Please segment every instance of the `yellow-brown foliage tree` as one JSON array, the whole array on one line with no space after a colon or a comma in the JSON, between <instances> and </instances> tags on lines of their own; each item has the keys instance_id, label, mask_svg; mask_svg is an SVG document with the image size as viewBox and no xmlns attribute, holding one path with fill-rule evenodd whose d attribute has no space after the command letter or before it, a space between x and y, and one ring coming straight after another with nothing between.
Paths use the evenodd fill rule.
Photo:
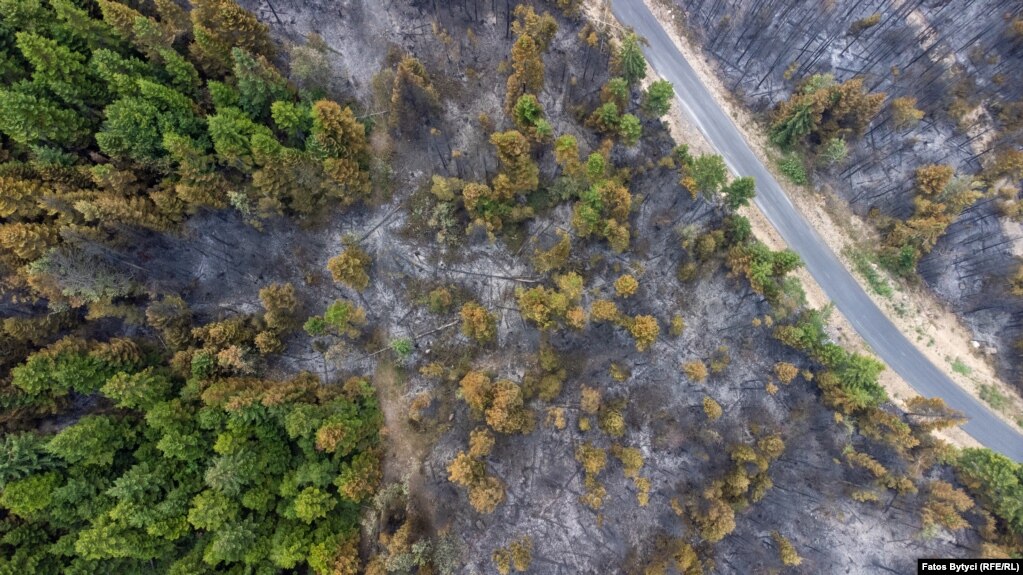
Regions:
<instances>
[{"instance_id":1,"label":"yellow-brown foliage tree","mask_svg":"<svg viewBox=\"0 0 1023 575\"><path fill-rule=\"evenodd\" d=\"M470 434L469 445L469 456L479 459L488 456L491 452L495 444L495 439L492 433L486 427L473 430Z\"/></svg>"},{"instance_id":2,"label":"yellow-brown foliage tree","mask_svg":"<svg viewBox=\"0 0 1023 575\"><path fill-rule=\"evenodd\" d=\"M391 128L399 128L404 131L413 133L424 124L424 119L436 113L439 108L439 98L425 67L418 59L410 55L405 55L398 64L394 76L390 98L391 107L389 121Z\"/></svg>"},{"instance_id":3,"label":"yellow-brown foliage tree","mask_svg":"<svg viewBox=\"0 0 1023 575\"><path fill-rule=\"evenodd\" d=\"M802 559L797 552L791 542L777 531L773 531L771 535L778 547L779 555L782 562L785 566L795 567L801 565Z\"/></svg>"},{"instance_id":4,"label":"yellow-brown foliage tree","mask_svg":"<svg viewBox=\"0 0 1023 575\"><path fill-rule=\"evenodd\" d=\"M685 362L682 366L682 371L689 379L695 382L701 382L706 379L708 372L706 365L701 360L691 360L693 361Z\"/></svg>"},{"instance_id":5,"label":"yellow-brown foliage tree","mask_svg":"<svg viewBox=\"0 0 1023 575\"><path fill-rule=\"evenodd\" d=\"M460 392L463 399L477 416L483 416L493 397L493 384L491 378L484 373L477 371L469 371L460 381Z\"/></svg>"},{"instance_id":6,"label":"yellow-brown foliage tree","mask_svg":"<svg viewBox=\"0 0 1023 575\"><path fill-rule=\"evenodd\" d=\"M533 265L537 272L543 274L558 270L564 267L568 262L569 257L571 253L571 241L568 233L559 230L558 234L559 240L549 249L544 251L538 250L534 252Z\"/></svg>"},{"instance_id":7,"label":"yellow-brown foliage tree","mask_svg":"<svg viewBox=\"0 0 1023 575\"><path fill-rule=\"evenodd\" d=\"M790 363L784 362L777 362L774 367L774 372L776 376L782 383L787 384L791 382L799 373L798 367Z\"/></svg>"},{"instance_id":8,"label":"yellow-brown foliage tree","mask_svg":"<svg viewBox=\"0 0 1023 575\"><path fill-rule=\"evenodd\" d=\"M467 302L461 307L460 315L462 322L462 333L467 337L480 342L487 342L495 338L496 334L496 317L481 306L474 302Z\"/></svg>"},{"instance_id":9,"label":"yellow-brown foliage tree","mask_svg":"<svg viewBox=\"0 0 1023 575\"><path fill-rule=\"evenodd\" d=\"M928 494L927 499L921 511L921 515L924 526L939 525L951 531L961 530L970 526L969 522L961 514L974 508L974 501L963 491L944 481L934 480L928 486Z\"/></svg>"},{"instance_id":10,"label":"yellow-brown foliage tree","mask_svg":"<svg viewBox=\"0 0 1023 575\"><path fill-rule=\"evenodd\" d=\"M528 433L534 428L534 415L526 408L521 386L509 380L499 380L493 384L493 395L490 404L485 413L487 424L496 431L503 433Z\"/></svg>"},{"instance_id":11,"label":"yellow-brown foliage tree","mask_svg":"<svg viewBox=\"0 0 1023 575\"><path fill-rule=\"evenodd\" d=\"M590 415L595 415L600 408L601 402L601 391L597 388L583 385L581 389L580 404L580 410L584 413Z\"/></svg>"},{"instance_id":12,"label":"yellow-brown foliage tree","mask_svg":"<svg viewBox=\"0 0 1023 575\"><path fill-rule=\"evenodd\" d=\"M626 298L630 297L636 293L639 287L639 283L631 274L625 274L616 279L614 286L616 294L620 297Z\"/></svg>"},{"instance_id":13,"label":"yellow-brown foliage tree","mask_svg":"<svg viewBox=\"0 0 1023 575\"><path fill-rule=\"evenodd\" d=\"M575 457L578 462L582 465L585 473L589 476L596 476L606 467L607 461L607 456L605 450L595 446L591 442L586 442L581 444L576 448Z\"/></svg>"},{"instance_id":14,"label":"yellow-brown foliage tree","mask_svg":"<svg viewBox=\"0 0 1023 575\"><path fill-rule=\"evenodd\" d=\"M613 455L622 462L624 475L629 478L637 478L644 464L644 460L641 450L637 448L626 447L616 444L610 449Z\"/></svg>"},{"instance_id":15,"label":"yellow-brown foliage tree","mask_svg":"<svg viewBox=\"0 0 1023 575\"><path fill-rule=\"evenodd\" d=\"M240 7L234 0L192 0L190 16L192 21L193 40L189 48L190 52L206 73L213 76L225 75L231 68L231 48L237 47L242 48L250 53L272 58L274 50L267 25L260 22L254 15Z\"/></svg>"},{"instance_id":16,"label":"yellow-brown foliage tree","mask_svg":"<svg viewBox=\"0 0 1023 575\"><path fill-rule=\"evenodd\" d=\"M296 327L298 318L299 303L294 286L290 283L275 283L261 289L259 293L260 300L265 310L264 320L268 328L279 333L290 331Z\"/></svg>"},{"instance_id":17,"label":"yellow-brown foliage tree","mask_svg":"<svg viewBox=\"0 0 1023 575\"><path fill-rule=\"evenodd\" d=\"M347 240L345 243L346 247L342 253L332 258L328 262L327 267L335 281L343 284L357 291L363 291L368 285L370 280L367 270L372 263L372 259L355 241Z\"/></svg>"},{"instance_id":18,"label":"yellow-brown foliage tree","mask_svg":"<svg viewBox=\"0 0 1023 575\"><path fill-rule=\"evenodd\" d=\"M590 313L591 317L594 321L609 322L617 323L621 319L621 315L617 306L613 301L605 300L595 300L591 305Z\"/></svg>"},{"instance_id":19,"label":"yellow-brown foliage tree","mask_svg":"<svg viewBox=\"0 0 1023 575\"><path fill-rule=\"evenodd\" d=\"M629 324L628 329L635 341L636 350L642 352L648 349L656 340L660 332L659 324L654 316L648 315L637 315Z\"/></svg>"},{"instance_id":20,"label":"yellow-brown foliage tree","mask_svg":"<svg viewBox=\"0 0 1023 575\"><path fill-rule=\"evenodd\" d=\"M522 35L514 42L511 52L511 61L513 72L508 78L506 86L505 111L508 116L512 116L515 104L521 95L528 93L537 93L542 89L545 71L540 49L535 40L527 35Z\"/></svg>"},{"instance_id":21,"label":"yellow-brown foliage tree","mask_svg":"<svg viewBox=\"0 0 1023 575\"><path fill-rule=\"evenodd\" d=\"M703 539L711 543L715 543L721 540L735 529L735 516L734 511L730 505L712 493L707 492L693 510L691 515Z\"/></svg>"},{"instance_id":22,"label":"yellow-brown foliage tree","mask_svg":"<svg viewBox=\"0 0 1023 575\"><path fill-rule=\"evenodd\" d=\"M916 108L917 99L913 97L900 97L892 100L891 105L892 119L896 126L900 128L912 127L918 123L924 116L924 112Z\"/></svg>"},{"instance_id":23,"label":"yellow-brown foliage tree","mask_svg":"<svg viewBox=\"0 0 1023 575\"><path fill-rule=\"evenodd\" d=\"M703 398L703 409L709 421L716 421L722 416L723 412L721 405L711 397L708 396Z\"/></svg>"}]
</instances>

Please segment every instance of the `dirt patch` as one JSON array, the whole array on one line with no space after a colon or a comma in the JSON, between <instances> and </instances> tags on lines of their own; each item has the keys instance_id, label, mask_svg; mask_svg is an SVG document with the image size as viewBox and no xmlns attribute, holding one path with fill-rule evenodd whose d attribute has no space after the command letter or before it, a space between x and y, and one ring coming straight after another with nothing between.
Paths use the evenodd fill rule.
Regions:
<instances>
[{"instance_id":1,"label":"dirt patch","mask_svg":"<svg viewBox=\"0 0 1023 575\"><path fill-rule=\"evenodd\" d=\"M388 361L379 361L373 374L373 382L385 420L384 427L387 449L384 468L384 482L408 480L412 492L422 477L421 463L431 447L430 437L410 428L408 417L408 400L406 396L404 383L393 364Z\"/></svg>"}]
</instances>

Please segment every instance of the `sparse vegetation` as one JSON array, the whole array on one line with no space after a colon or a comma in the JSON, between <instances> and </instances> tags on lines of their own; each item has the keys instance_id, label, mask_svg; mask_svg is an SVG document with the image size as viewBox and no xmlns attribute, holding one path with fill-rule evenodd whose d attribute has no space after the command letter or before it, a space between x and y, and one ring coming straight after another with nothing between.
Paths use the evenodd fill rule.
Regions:
<instances>
[{"instance_id":1,"label":"sparse vegetation","mask_svg":"<svg viewBox=\"0 0 1023 575\"><path fill-rule=\"evenodd\" d=\"M931 250L954 219L982 196L980 189L983 183L969 176L954 177L953 167L946 165L930 164L916 169L916 194L913 215L905 221L893 220L885 238L885 245L882 249L880 261L895 273L905 276L912 276L920 258Z\"/></svg>"},{"instance_id":2,"label":"sparse vegetation","mask_svg":"<svg viewBox=\"0 0 1023 575\"><path fill-rule=\"evenodd\" d=\"M713 399L709 397L705 397L703 400L703 410L709 421L716 421L722 416L723 412L722 407Z\"/></svg>"},{"instance_id":3,"label":"sparse vegetation","mask_svg":"<svg viewBox=\"0 0 1023 575\"><path fill-rule=\"evenodd\" d=\"M882 297L889 298L894 295L894 291L890 283L884 279L875 267L875 263L869 255L862 250L852 249L848 249L845 254L852 262L856 270L867 282L873 292Z\"/></svg>"},{"instance_id":4,"label":"sparse vegetation","mask_svg":"<svg viewBox=\"0 0 1023 575\"><path fill-rule=\"evenodd\" d=\"M779 556L783 564L786 566L794 567L802 564L802 558L799 556L794 547L788 540L777 531L773 531L771 535L778 547Z\"/></svg>"},{"instance_id":5,"label":"sparse vegetation","mask_svg":"<svg viewBox=\"0 0 1023 575\"><path fill-rule=\"evenodd\" d=\"M965 376L969 376L972 372L972 368L968 365L963 362L959 357L956 357L951 363L952 370L956 373Z\"/></svg>"},{"instance_id":6,"label":"sparse vegetation","mask_svg":"<svg viewBox=\"0 0 1023 575\"><path fill-rule=\"evenodd\" d=\"M639 287L639 282L631 275L627 274L621 276L615 281L614 286L616 294L620 297L627 298L635 294Z\"/></svg>"},{"instance_id":7,"label":"sparse vegetation","mask_svg":"<svg viewBox=\"0 0 1023 575\"><path fill-rule=\"evenodd\" d=\"M1004 410L1009 407L1009 399L995 386L991 384L982 384L978 386L980 398L996 410Z\"/></svg>"},{"instance_id":8,"label":"sparse vegetation","mask_svg":"<svg viewBox=\"0 0 1023 575\"><path fill-rule=\"evenodd\" d=\"M793 184L800 185L805 185L809 182L803 160L796 152L788 152L782 156L777 165L782 174L788 178Z\"/></svg>"},{"instance_id":9,"label":"sparse vegetation","mask_svg":"<svg viewBox=\"0 0 1023 575\"><path fill-rule=\"evenodd\" d=\"M915 126L924 116L924 112L916 108L917 103L917 99L912 97L903 97L893 99L891 103L892 121L900 128L906 128Z\"/></svg>"},{"instance_id":10,"label":"sparse vegetation","mask_svg":"<svg viewBox=\"0 0 1023 575\"><path fill-rule=\"evenodd\" d=\"M682 364L682 372L691 380L695 382L700 382L707 378L708 371L704 362L697 360L693 360Z\"/></svg>"},{"instance_id":11,"label":"sparse vegetation","mask_svg":"<svg viewBox=\"0 0 1023 575\"><path fill-rule=\"evenodd\" d=\"M492 340L496 335L496 318L480 305L472 302L467 302L461 309L460 314L462 322L462 333L472 339L481 342L486 342Z\"/></svg>"},{"instance_id":12,"label":"sparse vegetation","mask_svg":"<svg viewBox=\"0 0 1023 575\"><path fill-rule=\"evenodd\" d=\"M849 35L857 35L867 29L879 24L881 20L881 15L878 11L868 16L860 19L853 22L848 31Z\"/></svg>"},{"instance_id":13,"label":"sparse vegetation","mask_svg":"<svg viewBox=\"0 0 1023 575\"><path fill-rule=\"evenodd\" d=\"M401 358L408 358L412 353L414 348L412 341L406 338L401 338L392 340L390 345L392 350Z\"/></svg>"}]
</instances>

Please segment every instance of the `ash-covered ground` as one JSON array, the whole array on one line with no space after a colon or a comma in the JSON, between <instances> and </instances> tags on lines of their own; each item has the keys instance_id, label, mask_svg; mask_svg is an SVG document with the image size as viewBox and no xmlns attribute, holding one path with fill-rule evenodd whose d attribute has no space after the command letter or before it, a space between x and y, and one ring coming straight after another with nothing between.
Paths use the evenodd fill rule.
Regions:
<instances>
[{"instance_id":1,"label":"ash-covered ground","mask_svg":"<svg viewBox=\"0 0 1023 575\"><path fill-rule=\"evenodd\" d=\"M443 113L424 119L419 130L373 136L377 152L390 163L390 183L371 204L299 228L281 219L256 229L231 212L193 217L184 233L160 237L136 250L154 291L181 293L204 320L257 309L259 288L273 282L294 282L308 314L317 314L339 296L364 306L371 329L348 355L327 357L305 334L293 336L272 368L286 374L305 368L336 382L353 373L373 374L387 418L387 482L407 480L423 537L445 533L458 543L460 573L494 573L492 552L524 536L532 538L531 573L640 573L658 558L666 539L692 542L710 573L910 573L917 557L973 555L979 544L974 530L921 532L921 496L884 491L879 502L859 503L849 493L872 486L872 476L843 462L843 451L850 445L892 465L897 456L866 441L824 407L814 384L803 375L769 394L773 366L782 360L812 370L812 361L775 341L763 319L774 312L743 278L730 276L719 258L701 266L696 278L680 282L680 226L699 232L720 224L721 213L704 199L692 199L679 185L677 171L656 165L674 146L661 123L647 121L639 147L615 146L614 163L632 168L631 249L617 255L602 241L573 239L569 266L586 280L583 303L614 298L613 281L626 272L640 280L637 294L617 301L623 313L657 317L662 333L653 347L641 353L623 328L593 322L581 331L561 329L544 336L518 314L514 289L552 283L530 265L534 250L549 248L572 223L568 204L542 211L524 227L503 231L494 242L479 232L439 242L422 206L432 174L478 180L492 178L498 164L477 117L487 113L500 129L512 126L501 112L506 74L498 69L510 51L507 6L486 2L444 3L269 1L246 2L283 42L299 42L314 32L328 45L340 98L358 102L362 115L385 112L373 79L396 52L421 59L442 97ZM467 444L469 431L481 425L458 396L457 378L425 378L418 368L436 360L458 374L472 368L518 382L535 367L543 339L556 351L568 377L553 401L530 400L538 425L528 434L498 434L486 468L506 485L506 498L492 514L479 514L468 505L465 490L448 481L447 465ZM545 60L546 82L540 98L556 134L572 133L585 154L599 146L598 136L575 119L575 106L591 110L607 74L608 55L579 41L582 22L559 17L559 30ZM773 484L761 501L736 509L736 529L719 543L703 542L683 509L730 469L729 448L777 432L787 447L768 470ZM584 473L574 454L584 441L605 449L617 444L640 449L645 463L639 475L651 481L648 505L638 504L636 482L624 476L621 462L608 454L608 466L596 477L607 493L600 511L582 504ZM441 315L426 310L423 294L441 285L451 289L457 303L472 299L498 314L497 342L479 346L459 333L457 305ZM373 259L370 287L359 293L333 283L324 265L341 250L344 236L354 237ZM603 401L621 406L625 435L614 439L596 425L584 433L578 426L582 386L600 389ZM717 361L720 369L699 383L682 374L681 364L692 360ZM787 537L803 559L799 567L783 567L772 531ZM413 339L414 351L406 360L380 350L397 337ZM425 392L432 398L419 423L408 420L409 404ZM724 415L711 423L703 411L705 396L720 403ZM549 407L563 408L566 426L560 430L546 420ZM541 161L541 181L551 181L557 169L547 152ZM682 335L670 336L668 327L676 313L686 321ZM146 259L149 253L176 254L158 262ZM627 375L621 382L611 376L612 364Z\"/></svg>"}]
</instances>

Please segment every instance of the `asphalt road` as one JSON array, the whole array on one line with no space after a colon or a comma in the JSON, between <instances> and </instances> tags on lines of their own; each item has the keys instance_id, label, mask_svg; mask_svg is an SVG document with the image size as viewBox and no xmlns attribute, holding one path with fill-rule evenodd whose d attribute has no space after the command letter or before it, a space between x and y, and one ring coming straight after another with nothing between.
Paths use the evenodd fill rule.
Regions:
<instances>
[{"instance_id":1,"label":"asphalt road","mask_svg":"<svg viewBox=\"0 0 1023 575\"><path fill-rule=\"evenodd\" d=\"M756 181L756 204L791 248L800 255L807 269L831 300L878 356L923 397L940 397L950 406L965 413L969 420L962 428L982 444L1017 461L1023 461L1023 435L992 413L985 405L962 389L923 355L880 310L788 198L772 175L758 159L724 110L719 105L660 24L641 0L612 0L612 11L620 22L631 27L650 43L644 49L648 62L659 75L672 83L680 103L688 116L736 174L753 176Z\"/></svg>"}]
</instances>

